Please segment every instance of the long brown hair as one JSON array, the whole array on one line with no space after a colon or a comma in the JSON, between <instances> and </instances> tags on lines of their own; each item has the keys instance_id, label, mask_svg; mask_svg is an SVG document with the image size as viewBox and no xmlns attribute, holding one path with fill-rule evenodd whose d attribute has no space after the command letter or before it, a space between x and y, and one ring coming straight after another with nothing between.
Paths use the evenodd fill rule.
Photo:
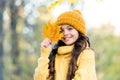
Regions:
<instances>
[{"instance_id":1,"label":"long brown hair","mask_svg":"<svg viewBox=\"0 0 120 80\"><path fill-rule=\"evenodd\" d=\"M75 75L75 71L77 70L78 66L77 65L77 61L78 57L82 51L86 48L87 45L87 43L90 48L90 42L88 37L83 35L80 33L79 32L79 37L75 43L74 42L74 47L72 52L71 55L72 56L70 62L69 61L69 66L67 75L66 80L72 80L73 79ZM58 41L58 42L55 46L53 50L52 50L50 55L49 58L50 59L49 64L49 71L50 69L49 73L48 80L55 80L55 75L54 77L55 73L55 56L57 52L58 47L65 45L62 41Z\"/></svg>"}]
</instances>

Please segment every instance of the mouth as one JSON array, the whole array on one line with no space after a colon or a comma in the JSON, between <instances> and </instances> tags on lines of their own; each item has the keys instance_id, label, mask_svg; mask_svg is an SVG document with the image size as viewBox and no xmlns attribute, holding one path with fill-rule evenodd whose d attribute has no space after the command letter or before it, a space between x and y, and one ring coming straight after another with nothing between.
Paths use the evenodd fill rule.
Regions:
<instances>
[{"instance_id":1,"label":"mouth","mask_svg":"<svg viewBox=\"0 0 120 80\"><path fill-rule=\"evenodd\" d=\"M64 41L68 41L72 38L70 37L64 37L64 39L63 37Z\"/></svg>"}]
</instances>

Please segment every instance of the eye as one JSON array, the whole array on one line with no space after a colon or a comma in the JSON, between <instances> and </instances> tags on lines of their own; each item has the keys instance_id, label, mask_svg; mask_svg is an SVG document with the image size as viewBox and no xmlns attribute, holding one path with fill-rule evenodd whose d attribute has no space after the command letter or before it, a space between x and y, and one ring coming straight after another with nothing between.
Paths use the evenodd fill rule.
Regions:
<instances>
[{"instance_id":1,"label":"eye","mask_svg":"<svg viewBox=\"0 0 120 80\"><path fill-rule=\"evenodd\" d=\"M63 31L64 30L60 29L60 33L63 33Z\"/></svg>"},{"instance_id":2,"label":"eye","mask_svg":"<svg viewBox=\"0 0 120 80\"><path fill-rule=\"evenodd\" d=\"M68 29L69 31L73 29L72 27L68 27Z\"/></svg>"}]
</instances>

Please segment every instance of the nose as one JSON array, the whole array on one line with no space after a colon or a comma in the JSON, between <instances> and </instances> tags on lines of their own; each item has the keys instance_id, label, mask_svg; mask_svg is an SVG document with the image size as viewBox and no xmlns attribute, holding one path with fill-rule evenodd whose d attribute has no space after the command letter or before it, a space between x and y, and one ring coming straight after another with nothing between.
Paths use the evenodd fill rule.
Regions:
<instances>
[{"instance_id":1,"label":"nose","mask_svg":"<svg viewBox=\"0 0 120 80\"><path fill-rule=\"evenodd\" d=\"M68 30L64 30L63 33L63 35L65 35L69 34L69 31Z\"/></svg>"}]
</instances>

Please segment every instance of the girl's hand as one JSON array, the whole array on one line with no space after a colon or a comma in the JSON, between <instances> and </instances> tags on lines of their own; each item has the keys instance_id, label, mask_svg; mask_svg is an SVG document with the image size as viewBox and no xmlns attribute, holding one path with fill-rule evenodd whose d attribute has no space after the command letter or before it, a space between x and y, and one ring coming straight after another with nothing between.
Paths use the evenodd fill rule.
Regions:
<instances>
[{"instance_id":1,"label":"girl's hand","mask_svg":"<svg viewBox=\"0 0 120 80\"><path fill-rule=\"evenodd\" d=\"M51 48L52 50L52 43L50 39L47 38L41 42L41 47L44 48Z\"/></svg>"}]
</instances>

